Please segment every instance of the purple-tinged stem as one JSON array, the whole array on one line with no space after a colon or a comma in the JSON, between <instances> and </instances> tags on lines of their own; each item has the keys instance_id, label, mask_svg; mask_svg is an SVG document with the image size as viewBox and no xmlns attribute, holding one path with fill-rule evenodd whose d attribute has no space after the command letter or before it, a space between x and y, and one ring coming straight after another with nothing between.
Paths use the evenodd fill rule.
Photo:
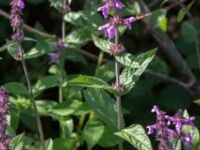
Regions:
<instances>
[{"instance_id":1,"label":"purple-tinged stem","mask_svg":"<svg viewBox=\"0 0 200 150\"><path fill-rule=\"evenodd\" d=\"M118 120L117 126L118 130L121 130L122 128L122 113L121 106L122 108L121 103L121 96L116 96L117 113L117 122ZM119 87L120 85L120 67L119 63L115 60L115 70L116 82L116 86ZM118 26L115 31L115 45L119 45L119 35ZM121 139L120 138L119 145L118 149L120 150L123 150L123 143ZM116 10L114 13L115 17L117 15Z\"/></svg>"},{"instance_id":2,"label":"purple-tinged stem","mask_svg":"<svg viewBox=\"0 0 200 150\"><path fill-rule=\"evenodd\" d=\"M66 24L64 20L65 10L63 13L62 24L61 29L62 39L61 39L64 44L64 42L66 34L65 29L66 31ZM62 85L63 81L63 76L62 71L60 75L61 82L59 88L59 103L62 103L63 101L63 89ZM60 123L60 136L63 138L67 137L66 136L66 132L64 126L63 127L61 120ZM59 61L61 66L64 70L64 60L63 53L64 55L64 50L61 51L61 56ZM65 7L67 3L66 0L63 1L63 6Z\"/></svg>"},{"instance_id":3,"label":"purple-tinged stem","mask_svg":"<svg viewBox=\"0 0 200 150\"><path fill-rule=\"evenodd\" d=\"M23 58L24 50L20 42L17 42L21 58L21 61L25 76L27 83L30 96L30 97L32 101L33 108L35 112L37 125L38 127L40 139L42 147L43 150L46 150L45 145L43 130L41 121L38 111L37 107L33 94L32 87L30 79L28 70L25 60Z\"/></svg>"}]
</instances>

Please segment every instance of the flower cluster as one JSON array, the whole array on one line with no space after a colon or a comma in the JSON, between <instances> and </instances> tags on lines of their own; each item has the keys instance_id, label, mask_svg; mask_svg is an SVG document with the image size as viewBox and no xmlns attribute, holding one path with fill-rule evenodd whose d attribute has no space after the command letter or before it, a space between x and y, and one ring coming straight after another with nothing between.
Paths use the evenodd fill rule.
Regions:
<instances>
[{"instance_id":1,"label":"flower cluster","mask_svg":"<svg viewBox=\"0 0 200 150\"><path fill-rule=\"evenodd\" d=\"M131 24L136 21L145 17L149 15L150 14L147 14L143 16L137 16L133 17L133 16L128 18L124 18L120 17L117 13L117 11L122 9L123 7L123 3L119 0L108 0L102 7L98 8L98 11L101 11L105 19L108 19L108 21L106 24L99 27L98 30L103 31L106 38L111 39L115 38L117 33L118 28L120 25L124 25L127 26L127 27L130 31L132 28ZM116 45L115 43L115 45L111 47L111 54L116 55L123 53L125 50L123 46L124 45ZM114 12L114 16L111 16L111 14L109 18L110 11L112 11Z\"/></svg>"},{"instance_id":2,"label":"flower cluster","mask_svg":"<svg viewBox=\"0 0 200 150\"><path fill-rule=\"evenodd\" d=\"M12 40L15 42L21 42L24 38L24 34L22 30L23 20L21 17L22 12L23 8L24 10L25 4L23 0L12 0L10 4L11 6L11 10L10 15L11 25L13 28L15 32L12 36Z\"/></svg>"},{"instance_id":3,"label":"flower cluster","mask_svg":"<svg viewBox=\"0 0 200 150\"><path fill-rule=\"evenodd\" d=\"M113 39L116 35L116 31L119 25L126 25L129 30L131 30L131 24L136 21L145 17L149 15L150 14L147 14L143 16L139 16L126 18L125 19L118 16L119 15L114 15L114 17L111 17L108 22L104 25L99 27L99 30L103 30L106 37L110 39ZM109 18L109 14L110 10L113 10L115 12L123 8L123 6L122 2L119 1L121 0L108 0L105 5L99 8L98 7L98 11L101 11L105 19L107 19Z\"/></svg>"},{"instance_id":4,"label":"flower cluster","mask_svg":"<svg viewBox=\"0 0 200 150\"><path fill-rule=\"evenodd\" d=\"M50 53L48 54L51 60L51 62L55 62L59 60L61 56L62 51L67 48L68 48L68 45L64 43L64 41L60 39L58 42L51 46L51 48L55 51L57 52L53 53Z\"/></svg>"},{"instance_id":5,"label":"flower cluster","mask_svg":"<svg viewBox=\"0 0 200 150\"><path fill-rule=\"evenodd\" d=\"M7 106L8 100L8 95L6 91L3 87L0 87L0 149L3 150L7 150L9 146L10 141L10 137L9 136L6 132L6 126L7 122L6 120L6 116L8 113L8 104Z\"/></svg>"},{"instance_id":6,"label":"flower cluster","mask_svg":"<svg viewBox=\"0 0 200 150\"><path fill-rule=\"evenodd\" d=\"M180 109L174 116L170 116L166 114L167 113L162 111L156 106L154 106L152 110L152 112L156 113L156 116L157 120L155 124L147 126L148 132L149 135L154 133L155 130L156 132L156 137L159 142L160 142L159 147L158 149L161 150L173 149L174 147L174 145L172 141L174 139L178 141L178 140L182 140L183 141L185 146L188 148L191 146L192 139L191 135L192 133L191 131L187 132L185 132L184 133L183 128L185 125L192 126L193 128L194 124L193 122L195 118L193 117L187 119L183 117L183 113ZM175 129L171 128L172 126L173 124L175 127Z\"/></svg>"}]
</instances>

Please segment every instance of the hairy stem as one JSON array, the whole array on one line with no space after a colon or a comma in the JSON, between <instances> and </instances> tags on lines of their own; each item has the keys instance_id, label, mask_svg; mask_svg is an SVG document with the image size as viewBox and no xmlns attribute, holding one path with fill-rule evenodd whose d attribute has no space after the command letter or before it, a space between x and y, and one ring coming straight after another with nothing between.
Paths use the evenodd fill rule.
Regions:
<instances>
[{"instance_id":1,"label":"hairy stem","mask_svg":"<svg viewBox=\"0 0 200 150\"><path fill-rule=\"evenodd\" d=\"M60 79L61 79L59 87L59 103L62 103L63 101L63 89L62 85L63 81L63 74L61 70L60 75ZM64 18L65 13L63 13L62 23L61 27L62 41L64 44L64 40L66 35L65 31L66 29L66 24L63 18ZM60 134L62 138L66 138L66 133L65 128L60 120ZM63 70L64 70L64 62L65 64L63 54L64 54L64 50L61 51L61 56L59 62L59 63ZM63 1L63 6L67 5L66 4L66 0Z\"/></svg>"},{"instance_id":2,"label":"hairy stem","mask_svg":"<svg viewBox=\"0 0 200 150\"><path fill-rule=\"evenodd\" d=\"M21 58L21 61L24 72L28 87L30 96L32 102L33 108L35 112L37 125L38 127L40 139L42 146L43 150L46 150L45 145L43 130L40 117L38 111L36 103L33 95L31 82L30 79L28 70L25 60L23 58L24 50L20 42L18 42L18 46Z\"/></svg>"},{"instance_id":3,"label":"hairy stem","mask_svg":"<svg viewBox=\"0 0 200 150\"><path fill-rule=\"evenodd\" d=\"M99 54L96 68L95 72L95 76L96 76L103 61L104 53L102 50Z\"/></svg>"},{"instance_id":4,"label":"hairy stem","mask_svg":"<svg viewBox=\"0 0 200 150\"><path fill-rule=\"evenodd\" d=\"M116 96L117 113L117 115L118 125L117 123L118 130L121 130L122 128L122 113L121 106L122 108L121 103L121 98L120 96ZM120 68L119 64L115 59L115 69L116 83L115 83L118 88L120 85ZM119 43L119 35L118 26L117 29L115 31L115 45L118 45ZM123 150L123 143L121 139L119 139L119 150ZM116 16L116 11L115 14Z\"/></svg>"}]
</instances>

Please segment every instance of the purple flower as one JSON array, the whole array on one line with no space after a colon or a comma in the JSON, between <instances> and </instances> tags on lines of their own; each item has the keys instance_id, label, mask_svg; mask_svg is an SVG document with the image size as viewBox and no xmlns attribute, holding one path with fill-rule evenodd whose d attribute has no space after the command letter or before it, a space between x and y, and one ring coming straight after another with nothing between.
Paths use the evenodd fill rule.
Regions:
<instances>
[{"instance_id":1,"label":"purple flower","mask_svg":"<svg viewBox=\"0 0 200 150\"><path fill-rule=\"evenodd\" d=\"M114 0L114 3L115 9L122 9L123 7L123 5L121 1L119 0Z\"/></svg>"},{"instance_id":2,"label":"purple flower","mask_svg":"<svg viewBox=\"0 0 200 150\"><path fill-rule=\"evenodd\" d=\"M60 53L49 53L48 56L50 57L51 61L51 62L55 62L59 60L60 58Z\"/></svg>"},{"instance_id":3,"label":"purple flower","mask_svg":"<svg viewBox=\"0 0 200 150\"><path fill-rule=\"evenodd\" d=\"M185 125L194 126L194 124L193 122L195 118L193 117L191 117L187 119L183 117L183 112L180 110L173 116L166 115L166 113L162 111L156 106L155 105L151 111L151 112L156 113L156 123L153 125L147 126L148 132L148 134L153 134L155 130L156 132L156 137L159 142L160 140L159 148L157 149L161 150L165 150L174 147L174 146L171 139L175 139L176 141L181 140L182 140L184 144L188 149L191 145L192 141L191 132L187 132L183 131L183 128ZM172 125L174 125L174 128L171 129Z\"/></svg>"},{"instance_id":4,"label":"purple flower","mask_svg":"<svg viewBox=\"0 0 200 150\"><path fill-rule=\"evenodd\" d=\"M135 21L136 21L136 18L135 17L131 17L123 20L123 24L127 26L130 31L132 27L131 28L131 24Z\"/></svg>"},{"instance_id":5,"label":"purple flower","mask_svg":"<svg viewBox=\"0 0 200 150\"><path fill-rule=\"evenodd\" d=\"M3 87L0 87L0 149L3 150L7 150L9 146L10 140L10 138L6 132L6 125L7 123L6 116L8 113L8 95L6 91Z\"/></svg>"},{"instance_id":6,"label":"purple flower","mask_svg":"<svg viewBox=\"0 0 200 150\"><path fill-rule=\"evenodd\" d=\"M102 6L97 9L99 11L101 11L105 19L107 19L109 14L109 11L112 9L116 10L121 9L122 9L123 5L121 1L119 0L109 0L109 1L105 3L106 4Z\"/></svg>"},{"instance_id":7,"label":"purple flower","mask_svg":"<svg viewBox=\"0 0 200 150\"><path fill-rule=\"evenodd\" d=\"M64 43L64 41L60 39L56 44L52 45L52 47L51 48L55 50L62 50L68 48L68 45Z\"/></svg>"},{"instance_id":8,"label":"purple flower","mask_svg":"<svg viewBox=\"0 0 200 150\"><path fill-rule=\"evenodd\" d=\"M183 113L180 109L173 117L171 117L167 115L166 116L167 119L175 125L177 132L181 132L183 128L184 125L187 125L194 126L193 120L194 122L195 118L196 117L191 117L187 119L183 117Z\"/></svg>"},{"instance_id":9,"label":"purple flower","mask_svg":"<svg viewBox=\"0 0 200 150\"><path fill-rule=\"evenodd\" d=\"M190 148L192 143L192 139L191 134L190 132L187 132L183 134L181 138L182 138L183 141L185 146L188 148Z\"/></svg>"},{"instance_id":10,"label":"purple flower","mask_svg":"<svg viewBox=\"0 0 200 150\"><path fill-rule=\"evenodd\" d=\"M15 33L13 33L12 38L13 41L16 42L21 42L24 38L23 29L22 31L23 19L21 18L22 10L24 9L25 5L23 0L12 0L10 4L11 6L10 16L10 20L11 26L15 29Z\"/></svg>"},{"instance_id":11,"label":"purple flower","mask_svg":"<svg viewBox=\"0 0 200 150\"><path fill-rule=\"evenodd\" d=\"M25 7L25 4L23 0L17 0L17 6L22 9L26 8Z\"/></svg>"},{"instance_id":12,"label":"purple flower","mask_svg":"<svg viewBox=\"0 0 200 150\"><path fill-rule=\"evenodd\" d=\"M103 6L98 8L98 11L101 11L105 19L107 19L109 14L109 7L107 3Z\"/></svg>"},{"instance_id":13,"label":"purple flower","mask_svg":"<svg viewBox=\"0 0 200 150\"><path fill-rule=\"evenodd\" d=\"M108 23L104 25L99 27L98 30L103 30L104 32L105 37L109 38L110 39L114 38L115 36L116 31L117 27L116 26L109 23Z\"/></svg>"},{"instance_id":14,"label":"purple flower","mask_svg":"<svg viewBox=\"0 0 200 150\"><path fill-rule=\"evenodd\" d=\"M153 134L155 129L156 129L156 125L150 125L146 127L148 129L148 133L146 134L150 135Z\"/></svg>"}]
</instances>

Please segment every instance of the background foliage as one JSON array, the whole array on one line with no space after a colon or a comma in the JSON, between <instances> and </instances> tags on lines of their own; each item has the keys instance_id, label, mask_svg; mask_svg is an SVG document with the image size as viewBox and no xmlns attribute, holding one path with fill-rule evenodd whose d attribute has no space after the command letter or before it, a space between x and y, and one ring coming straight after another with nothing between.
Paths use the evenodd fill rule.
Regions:
<instances>
[{"instance_id":1,"label":"background foliage","mask_svg":"<svg viewBox=\"0 0 200 150\"><path fill-rule=\"evenodd\" d=\"M115 149L117 138L111 134L109 127L115 128L116 122L115 113L113 108L104 110L105 106L114 106L114 101L111 96L102 90L103 89L110 91L109 86L101 80L88 77L94 75L99 78L112 83L114 76L113 58L108 55L103 55L106 60L97 70L97 58L92 59L76 50L82 50L85 52L89 52L97 56L101 53L98 48L103 50L101 43L95 43L95 37L90 34L99 34L96 28L105 23L101 16L95 11L101 4L100 0L72 0L71 5L72 12L66 14L64 18L67 23L67 35L64 41L69 44L70 48L66 50L65 57L66 60L65 65L67 80L64 96L67 100L58 105L58 89L59 81L56 75L60 68L55 65L50 64L47 53L51 51L50 46L55 40L42 38L28 32L24 32L27 38L23 45L26 49L26 58L34 88L34 94L37 98L37 103L42 119L46 139L51 138L55 141L47 141L49 146L53 142L53 146L57 149L63 149L75 145L80 149L96 147L94 149L103 149L107 147L114 147L109 149ZM151 124L156 120L150 111L153 105L157 104L164 110L173 113L180 109L187 109L191 115L196 117L196 122L197 128L200 124L199 100L195 103L192 101L200 98L191 94L188 90L177 84L169 82L148 74L144 73L134 87L126 89L129 93L122 97L123 112L125 116L126 127L134 123L140 124L144 127L149 124ZM16 49L14 44L9 42L12 31L7 19L0 17L0 55L0 66L1 70L0 79L0 83L6 87L12 95L10 100L11 116L11 128L18 134L24 132L26 140L25 149L33 149L38 147L38 143L33 142L38 138L35 134L37 128L31 107L31 103L27 96L27 90L24 86L26 82L19 62L15 61L13 57L16 59ZM183 57L187 65L199 82L200 64L199 46L200 22L199 18L200 0L192 1L185 1L184 5L189 8L192 18L188 17L184 10L177 6L167 9L168 5L163 8L160 7L161 1L152 7L153 14L148 21L150 25L160 29L164 32L168 34L175 43L178 50ZM133 30L127 31L122 27L119 34L124 35L120 39L125 46L128 52L135 55L153 48L158 47L157 55L148 68L155 72L184 81L186 77L180 74L174 68L161 50L160 44L155 41L151 34L145 26L143 22L138 22L133 25ZM26 0L27 5L23 16L25 23L39 30L60 36L61 32L60 26L62 17L55 7L59 6L59 1L49 0ZM128 6L121 15L137 15L141 13L141 9L136 1L131 5L128 0L123 2ZM59 134L59 126L58 119L65 127L67 132L65 136L70 136L69 140L65 140L58 138ZM0 8L9 12L9 0L0 0ZM95 120L82 123L79 119L86 116L88 121L89 116ZM105 117L100 108L104 112L108 111L109 116ZM127 142L126 149L133 149ZM98 100L99 104L97 106L93 100ZM5 44L8 51L3 51ZM23 133L17 138L24 138ZM106 103L102 98L110 100ZM96 115L104 122L96 119ZM118 59L123 65L123 60L119 58ZM99 107L94 111L90 108ZM23 83L19 85L16 81ZM81 73L83 76L76 75Z\"/></svg>"}]
</instances>

